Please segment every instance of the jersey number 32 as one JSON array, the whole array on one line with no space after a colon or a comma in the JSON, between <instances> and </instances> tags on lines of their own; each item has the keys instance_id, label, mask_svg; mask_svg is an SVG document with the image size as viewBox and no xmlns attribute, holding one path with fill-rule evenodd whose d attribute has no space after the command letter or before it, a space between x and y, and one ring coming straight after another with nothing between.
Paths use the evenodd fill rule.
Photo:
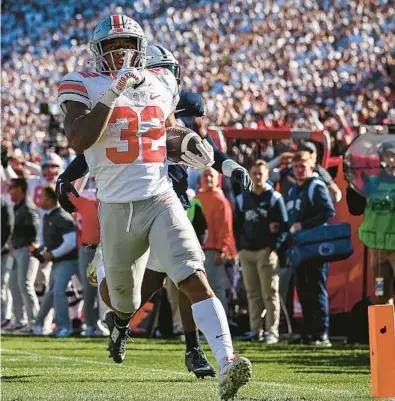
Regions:
<instances>
[{"instance_id":1,"label":"jersey number 32","mask_svg":"<svg viewBox=\"0 0 395 401\"><path fill-rule=\"evenodd\" d=\"M127 150L120 151L116 148L106 147L106 157L115 164L127 164L132 163L138 158L140 153L138 136L139 130L139 123L138 114L128 106L117 106L114 110L109 120L109 124L115 124L120 120L127 120L127 124L126 128L121 129L120 140L128 142ZM165 124L163 111L158 106L147 106L140 112L140 119L141 123L150 123L154 119L159 120L159 127L149 127L146 132L141 133L142 147L142 158L144 163L161 163L165 161L166 153L166 148L164 145L153 148L152 140L159 140L165 133Z\"/></svg>"}]
</instances>

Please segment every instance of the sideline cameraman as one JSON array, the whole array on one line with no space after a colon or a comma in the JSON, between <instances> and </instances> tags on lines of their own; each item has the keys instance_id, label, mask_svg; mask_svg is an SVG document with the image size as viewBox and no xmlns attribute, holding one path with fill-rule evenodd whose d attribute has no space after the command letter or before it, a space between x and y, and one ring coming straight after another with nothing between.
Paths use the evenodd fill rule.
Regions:
<instances>
[{"instance_id":1,"label":"sideline cameraman","mask_svg":"<svg viewBox=\"0 0 395 401\"><path fill-rule=\"evenodd\" d=\"M347 189L347 201L351 215L360 215L364 214L364 219L359 228L359 239L370 249L371 264L373 271L373 277L375 286L376 304L393 304L395 273L395 141L390 142L385 142L379 147L378 152L382 168L379 174L375 176L368 176L364 178L364 184L363 193L366 194L366 198L360 195L350 188Z\"/></svg>"}]
</instances>

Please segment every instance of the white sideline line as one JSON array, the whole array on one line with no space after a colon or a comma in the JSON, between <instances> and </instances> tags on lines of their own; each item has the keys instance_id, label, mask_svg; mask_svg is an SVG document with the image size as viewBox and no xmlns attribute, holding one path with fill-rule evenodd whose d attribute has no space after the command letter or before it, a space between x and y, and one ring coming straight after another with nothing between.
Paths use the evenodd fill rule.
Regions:
<instances>
[{"instance_id":1,"label":"white sideline line","mask_svg":"<svg viewBox=\"0 0 395 401\"><path fill-rule=\"evenodd\" d=\"M155 368L139 367L135 365L124 365L112 363L63 356L59 356L35 353L11 349L0 349L1 353L25 355L37 358L42 358L58 360L63 360L87 364L109 366L119 369L138 369L146 371L161 373L169 373L177 375L192 377L190 373L178 371ZM291 390L297 390L312 391L322 393L329 393L340 396L358 395L357 393L347 390L328 389L326 388L315 386L307 386L295 384L278 382L270 382L258 380L252 380L251 384L260 386L261 387L266 387L287 388Z\"/></svg>"},{"instance_id":2,"label":"white sideline line","mask_svg":"<svg viewBox=\"0 0 395 401\"><path fill-rule=\"evenodd\" d=\"M358 395L353 392L348 390L344 390L330 389L314 386L308 386L286 383L273 382L257 381L253 380L252 383L257 384L261 386L272 387L278 387L291 389L295 390L299 390L312 391L322 393L329 393L340 396L342 395L347 396L354 395Z\"/></svg>"},{"instance_id":3,"label":"white sideline line","mask_svg":"<svg viewBox=\"0 0 395 401\"><path fill-rule=\"evenodd\" d=\"M85 359L62 356L49 355L45 354L34 353L17 350L11 349L0 349L0 353L16 354L34 357L37 358L45 358L57 360L66 360L74 362L89 364L101 365L114 367L124 369L137 369L161 373L169 373L178 375L191 376L191 373L176 371L154 368L141 367L135 366L118 364Z\"/></svg>"}]
</instances>

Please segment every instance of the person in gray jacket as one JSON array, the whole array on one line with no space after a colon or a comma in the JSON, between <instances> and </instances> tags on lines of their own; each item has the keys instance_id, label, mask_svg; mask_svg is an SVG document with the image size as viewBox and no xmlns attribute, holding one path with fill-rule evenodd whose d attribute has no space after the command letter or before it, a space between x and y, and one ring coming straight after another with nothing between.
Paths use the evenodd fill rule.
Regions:
<instances>
[{"instance_id":1,"label":"person in gray jacket","mask_svg":"<svg viewBox=\"0 0 395 401\"><path fill-rule=\"evenodd\" d=\"M13 307L15 319L15 325L12 329L27 333L31 332L39 310L39 302L35 290L34 285L39 267L39 261L30 255L29 247L38 244L38 238L40 226L40 220L38 211L33 201L27 198L27 192L28 186L27 181L23 178L16 178L11 180L8 190L12 201L14 202L14 211L15 219L14 230L11 239L11 243L13 251L14 263L10 279L10 287L13 300ZM25 318L25 313L27 316L27 324L23 325Z\"/></svg>"},{"instance_id":2,"label":"person in gray jacket","mask_svg":"<svg viewBox=\"0 0 395 401\"><path fill-rule=\"evenodd\" d=\"M14 213L11 204L3 198L1 200L1 329L5 329L11 322L12 313L11 308L11 296L9 286L9 278L13 260L11 256L10 257L9 243L14 227Z\"/></svg>"},{"instance_id":3,"label":"person in gray jacket","mask_svg":"<svg viewBox=\"0 0 395 401\"><path fill-rule=\"evenodd\" d=\"M72 276L79 274L76 230L72 216L59 207L54 187L48 186L43 188L42 193L42 207L46 213L43 220L43 243L39 249L39 255L35 254L47 262L52 261L53 263L50 280L50 289L45 295L43 300L35 329L35 334L41 334L39 328L42 328L45 318L52 306L54 306L56 318L57 330L52 334L59 338L69 337L71 334L71 329L69 315L69 307L66 292L67 286Z\"/></svg>"}]
</instances>

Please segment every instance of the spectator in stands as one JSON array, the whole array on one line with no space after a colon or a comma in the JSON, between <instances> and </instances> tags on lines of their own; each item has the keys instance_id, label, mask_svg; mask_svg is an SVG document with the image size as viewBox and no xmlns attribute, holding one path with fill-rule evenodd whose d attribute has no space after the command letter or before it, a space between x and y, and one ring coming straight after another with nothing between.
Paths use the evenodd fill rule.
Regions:
<instances>
[{"instance_id":1,"label":"spectator in stands","mask_svg":"<svg viewBox=\"0 0 395 401\"><path fill-rule=\"evenodd\" d=\"M306 151L298 151L293 158L293 167L296 183L290 190L287 203L290 230L290 234L322 225L329 222L335 215L334 206L326 186L323 181L314 176L315 161L310 152ZM329 327L329 305L326 285L329 267L328 263L317 263L313 261L297 266L295 273L295 283L302 308L304 324L302 342L306 344L312 344L330 347L331 345L328 335Z\"/></svg>"},{"instance_id":2,"label":"spectator in stands","mask_svg":"<svg viewBox=\"0 0 395 401\"><path fill-rule=\"evenodd\" d=\"M269 165L264 160L257 160L251 169L250 174L255 186L254 193L242 193L236 199L237 203L235 217L234 232L242 269L243 279L247 294L250 328L254 335L253 339L263 341L268 344L274 344L278 342L279 335L280 305L278 266L278 257L276 251L280 249L286 237L287 227L287 214L283 198L272 186L267 183L269 172ZM266 309L265 324L265 333L263 331L261 314Z\"/></svg>"},{"instance_id":3,"label":"spectator in stands","mask_svg":"<svg viewBox=\"0 0 395 401\"><path fill-rule=\"evenodd\" d=\"M73 220L69 214L59 207L55 191L50 185L42 188L42 208L45 212L43 223L43 243L41 247L42 251L41 255L44 261L52 261L53 263L51 274L49 291L45 294L36 323L35 333L40 334L45 318L53 304L56 316L57 329L54 333L55 336L61 338L70 336L71 332L66 291L67 286L73 274L79 275L78 264L78 257L76 232Z\"/></svg>"},{"instance_id":4,"label":"spectator in stands","mask_svg":"<svg viewBox=\"0 0 395 401\"><path fill-rule=\"evenodd\" d=\"M6 328L11 322L12 313L11 308L11 295L9 287L9 282L10 272L12 268L13 258L10 256L9 243L14 227L14 213L11 205L2 196L1 201L1 329Z\"/></svg>"},{"instance_id":5,"label":"spectator in stands","mask_svg":"<svg viewBox=\"0 0 395 401\"><path fill-rule=\"evenodd\" d=\"M11 276L10 283L10 287L13 299L14 309L16 316L26 313L28 324L21 329L21 332L31 333L39 310L39 302L36 294L34 285L37 275L39 267L39 261L30 255L29 247L38 245L39 241L40 219L38 211L32 200L27 197L28 185L26 179L22 178L11 179L8 191L14 204L15 225L11 240L13 251L14 265Z\"/></svg>"},{"instance_id":6,"label":"spectator in stands","mask_svg":"<svg viewBox=\"0 0 395 401\"><path fill-rule=\"evenodd\" d=\"M34 0L24 4L22 12L18 2L5 2L2 11L2 80L4 84L2 106L3 135L13 136L13 142L25 154L34 157L40 155L50 122L60 113L56 105L56 82L69 71L89 68L89 56L85 44L92 21L101 19L104 14L122 12L142 22L150 43L161 43L172 51L177 59L189 58L183 73L185 86L190 90L204 93L210 123L219 126L229 125L256 128L273 127L327 129L334 139L354 133L360 124L383 122L390 103L394 100L393 71L393 52L395 41L393 30L393 4L385 0L362 8L358 3L300 1L295 8L284 2L264 3L238 0L173 2L150 2L148 13L135 4L117 8L115 3L97 0L61 3L49 9L45 3Z\"/></svg>"},{"instance_id":7,"label":"spectator in stands","mask_svg":"<svg viewBox=\"0 0 395 401\"><path fill-rule=\"evenodd\" d=\"M225 289L226 281L224 261L228 258L232 258L236 255L233 234L233 215L230 203L226 198L222 191L218 186L219 175L213 168L208 168L203 171L200 182L201 188L200 192L196 195L196 199L200 201L203 206L204 216L207 222L208 232L208 237L206 242L203 247L205 255L205 267L209 283L215 294L223 304L226 312L228 304Z\"/></svg>"}]
</instances>

